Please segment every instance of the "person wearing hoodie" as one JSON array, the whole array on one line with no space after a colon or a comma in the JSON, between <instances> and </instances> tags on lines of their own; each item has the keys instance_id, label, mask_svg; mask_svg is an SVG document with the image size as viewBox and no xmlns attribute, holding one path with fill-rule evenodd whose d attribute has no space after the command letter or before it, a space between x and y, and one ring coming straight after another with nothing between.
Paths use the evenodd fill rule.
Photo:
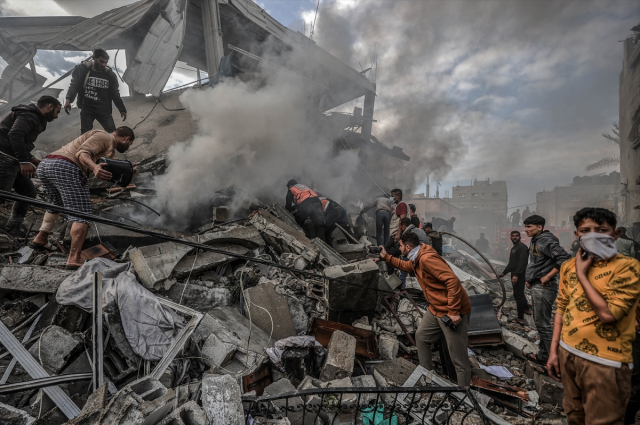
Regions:
<instances>
[{"instance_id":1,"label":"person wearing hoodie","mask_svg":"<svg viewBox=\"0 0 640 425\"><path fill-rule=\"evenodd\" d=\"M112 114L112 101L120 112L122 120L126 120L127 112L120 95L118 78L111 68L107 66L109 57L106 51L98 48L94 50L91 60L84 61L74 68L64 107L65 111L68 115L72 104L77 95L77 105L81 110L80 116L81 120L81 135L91 130L96 119L107 133L113 133L116 129Z\"/></svg>"},{"instance_id":2,"label":"person wearing hoodie","mask_svg":"<svg viewBox=\"0 0 640 425\"><path fill-rule=\"evenodd\" d=\"M62 105L54 96L43 96L34 104L14 106L9 114L0 121L0 190L9 191L13 188L17 194L33 198L36 196L36 190L31 180L40 161L31 154L38 136L47 129L47 123L57 119ZM20 228L28 210L28 205L21 202L15 202L5 230L13 236L18 237L25 237L24 233Z\"/></svg>"},{"instance_id":3,"label":"person wearing hoodie","mask_svg":"<svg viewBox=\"0 0 640 425\"><path fill-rule=\"evenodd\" d=\"M569 425L585 424L612 424L635 423L635 419L624 422L625 408L630 398L632 386L632 370L640 366L634 363L633 346L636 335L637 304L640 298L640 263L635 259L618 253L614 241L620 235L616 230L616 215L607 209L586 207L575 213L573 217L580 246L576 257L564 263L561 268L557 310L554 318L553 337L547 368L551 377L562 381L564 390L563 407Z\"/></svg>"},{"instance_id":4,"label":"person wearing hoodie","mask_svg":"<svg viewBox=\"0 0 640 425\"><path fill-rule=\"evenodd\" d=\"M395 268L414 274L423 290L424 295L429 304L417 329L415 335L420 365L429 370L433 370L431 345L444 337L449 351L450 356L456 370L458 386L469 388L471 380L471 366L467 351L468 339L467 335L470 315L472 308L469 298L461 283L445 260L437 254L431 246L420 243L417 235L412 232L405 232L400 239L400 249L403 256L407 257L408 261L403 261L388 254L381 245L380 259L389 263Z\"/></svg>"},{"instance_id":5,"label":"person wearing hoodie","mask_svg":"<svg viewBox=\"0 0 640 425\"><path fill-rule=\"evenodd\" d=\"M562 263L571 258L560 244L556 236L543 228L546 222L544 218L538 215L531 215L524 222L526 235L531 238L529 250L529 261L525 273L526 284L531 290L534 321L540 337L539 351L537 355L532 353L523 353L525 357L539 365L538 372L546 373L546 365L549 355L553 335L552 316L552 306L558 294L558 275Z\"/></svg>"}]
</instances>

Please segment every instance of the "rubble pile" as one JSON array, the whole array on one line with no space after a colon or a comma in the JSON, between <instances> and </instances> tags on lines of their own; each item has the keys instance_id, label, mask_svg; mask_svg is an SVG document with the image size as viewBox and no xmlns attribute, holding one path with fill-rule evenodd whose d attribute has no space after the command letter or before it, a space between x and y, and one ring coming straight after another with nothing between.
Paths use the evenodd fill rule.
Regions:
<instances>
[{"instance_id":1,"label":"rubble pile","mask_svg":"<svg viewBox=\"0 0 640 425\"><path fill-rule=\"evenodd\" d=\"M396 403L398 395L357 391L395 387L455 387L441 343L434 346L435 371L427 371L419 366L413 335L427 305L417 281L407 278L406 287L365 249L375 241L360 216L352 216L358 245L337 231L335 248L307 234L281 205L246 205L246 209L233 212L220 201L212 207L213 217L195 232L163 231L168 235L217 249L210 251L102 224L93 224L83 254L87 262L77 271L64 270L68 223L61 221L50 238L58 250L50 253L23 246L25 242L0 234L0 326L7 330L0 333L0 424L245 424L249 414L254 424L337 423L374 423L375 410L362 409L358 421L342 407L346 404ZM495 311L503 296L498 283L456 250L444 255L472 299L473 311L483 302L490 312L488 321L479 316L469 334L469 353L474 375L472 389L484 416L494 423L560 423L561 385L541 374L521 353L537 351L538 335L529 317L524 328L507 322L516 316L516 306L511 296ZM95 213L117 220L135 220L126 211L152 215L148 209L129 201L152 196L152 189L129 187L117 201L104 196L105 187L93 188ZM94 336L91 287L95 272L102 276L102 341ZM57 381L46 387L19 387L32 380L83 373L82 379ZM463 414L440 411L434 423L460 423ZM140 165L142 175L165 165L161 158ZM26 222L37 230L41 214L31 213ZM463 423L483 423L477 409ZM333 388L355 388L353 393L330 393ZM92 381L100 364L102 385ZM450 404L448 396L434 394L435 400ZM0 211L0 225L9 213L6 205ZM317 409L290 410L295 406L321 406ZM269 409L255 408L266 399ZM94 357L95 348L101 353L101 360Z\"/></svg>"}]
</instances>

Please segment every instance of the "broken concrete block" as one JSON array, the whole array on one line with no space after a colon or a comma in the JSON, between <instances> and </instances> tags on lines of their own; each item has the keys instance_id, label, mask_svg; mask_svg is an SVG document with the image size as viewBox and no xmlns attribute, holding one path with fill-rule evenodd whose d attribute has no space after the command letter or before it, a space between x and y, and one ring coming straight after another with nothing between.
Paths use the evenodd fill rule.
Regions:
<instances>
[{"instance_id":1,"label":"broken concrete block","mask_svg":"<svg viewBox=\"0 0 640 425\"><path fill-rule=\"evenodd\" d=\"M339 253L328 244L325 242L317 238L313 238L312 243L320 250L320 256L323 260L322 263L331 266L346 265L350 263Z\"/></svg>"},{"instance_id":2,"label":"broken concrete block","mask_svg":"<svg viewBox=\"0 0 640 425\"><path fill-rule=\"evenodd\" d=\"M329 312L329 320L350 324L355 319L361 316L363 310L369 310L374 311L377 303L377 292L372 289L378 289L379 268L373 260L369 259L345 265L328 267L323 271L326 276L352 282L361 286L356 286L332 280L327 282L329 307L333 310ZM360 313L353 313L349 314L344 312L357 310Z\"/></svg>"},{"instance_id":3,"label":"broken concrete block","mask_svg":"<svg viewBox=\"0 0 640 425\"><path fill-rule=\"evenodd\" d=\"M275 247L279 253L289 252L301 255L310 263L314 263L319 253L318 248L300 231L291 227L265 210L262 210L255 213L249 221L260 233L265 242Z\"/></svg>"},{"instance_id":4,"label":"broken concrete block","mask_svg":"<svg viewBox=\"0 0 640 425\"><path fill-rule=\"evenodd\" d=\"M187 278L189 275L196 276L201 273L231 261L234 260L234 256L211 252L204 251L197 254L197 256L188 256L183 258L177 263L173 269L172 275L178 279ZM216 248L238 255L244 255L248 254L250 250L244 246L236 245L221 245Z\"/></svg>"},{"instance_id":5,"label":"broken concrete block","mask_svg":"<svg viewBox=\"0 0 640 425\"><path fill-rule=\"evenodd\" d=\"M417 367L415 364L401 357L392 360L388 360L381 363L377 363L373 366L374 372L374 378L376 378L376 374L385 382L384 386L388 385L402 387ZM381 386L377 378L378 386Z\"/></svg>"},{"instance_id":6,"label":"broken concrete block","mask_svg":"<svg viewBox=\"0 0 640 425\"><path fill-rule=\"evenodd\" d=\"M352 336L340 331L334 331L328 345L328 351L321 371L320 378L324 381L330 381L336 379L341 379L352 375L355 357L356 339Z\"/></svg>"},{"instance_id":7,"label":"broken concrete block","mask_svg":"<svg viewBox=\"0 0 640 425\"><path fill-rule=\"evenodd\" d=\"M215 331L220 327L219 322L210 315L209 314L205 314L196 328L192 333L191 338L199 345L204 341Z\"/></svg>"},{"instance_id":8,"label":"broken concrete block","mask_svg":"<svg viewBox=\"0 0 640 425\"><path fill-rule=\"evenodd\" d=\"M82 328L90 313L88 313L78 307L71 305L62 305L56 302L55 297L48 302L42 313L42 316L34 330L34 334L37 334L44 329L51 325L56 325L61 327L72 333L79 332Z\"/></svg>"},{"instance_id":9,"label":"broken concrete block","mask_svg":"<svg viewBox=\"0 0 640 425\"><path fill-rule=\"evenodd\" d=\"M212 210L212 221L216 223L223 223L227 221L228 221L230 214L229 207L227 206L219 206L217 207L213 207Z\"/></svg>"},{"instance_id":10,"label":"broken concrete block","mask_svg":"<svg viewBox=\"0 0 640 425\"><path fill-rule=\"evenodd\" d=\"M205 412L195 401L191 400L180 406L161 421L158 425L207 425L207 417Z\"/></svg>"},{"instance_id":11,"label":"broken concrete block","mask_svg":"<svg viewBox=\"0 0 640 425\"><path fill-rule=\"evenodd\" d=\"M24 411L2 403L0 403L0 422L4 425L30 425L34 423L36 419L28 414Z\"/></svg>"},{"instance_id":12,"label":"broken concrete block","mask_svg":"<svg viewBox=\"0 0 640 425\"><path fill-rule=\"evenodd\" d=\"M399 342L395 334L385 333L381 333L378 342L380 358L383 360L390 360L394 359L398 356L399 346Z\"/></svg>"},{"instance_id":13,"label":"broken concrete block","mask_svg":"<svg viewBox=\"0 0 640 425\"><path fill-rule=\"evenodd\" d=\"M309 317L306 313L303 306L302 302L295 298L291 297L286 297L287 302L295 330L297 335L304 334L308 330L309 322Z\"/></svg>"},{"instance_id":14,"label":"broken concrete block","mask_svg":"<svg viewBox=\"0 0 640 425\"><path fill-rule=\"evenodd\" d=\"M237 350L236 345L224 342L214 333L212 333L205 342L201 350L203 358L210 362L212 365L219 366L223 366L232 360Z\"/></svg>"},{"instance_id":15,"label":"broken concrete block","mask_svg":"<svg viewBox=\"0 0 640 425\"><path fill-rule=\"evenodd\" d=\"M175 267L185 255L195 248L172 242L166 242L159 244L146 246L139 248L134 248L129 251L129 257L143 286L147 288L152 288L161 283L170 276Z\"/></svg>"},{"instance_id":16,"label":"broken concrete block","mask_svg":"<svg viewBox=\"0 0 640 425\"><path fill-rule=\"evenodd\" d=\"M229 305L231 301L231 294L227 288L208 288L204 286L191 284L183 284L177 283L171 287L167 293L168 298L175 302L201 312L205 312L213 308L225 306Z\"/></svg>"},{"instance_id":17,"label":"broken concrete block","mask_svg":"<svg viewBox=\"0 0 640 425\"><path fill-rule=\"evenodd\" d=\"M0 289L36 293L42 293L55 294L62 281L73 272L56 268L43 266L31 266L5 265L0 270Z\"/></svg>"},{"instance_id":18,"label":"broken concrete block","mask_svg":"<svg viewBox=\"0 0 640 425\"><path fill-rule=\"evenodd\" d=\"M244 291L246 301L249 307L248 308L247 317L250 313L251 320L253 324L272 336L276 340L278 340L297 335L286 298L276 292L274 283L262 277L257 285Z\"/></svg>"},{"instance_id":19,"label":"broken concrete block","mask_svg":"<svg viewBox=\"0 0 640 425\"><path fill-rule=\"evenodd\" d=\"M209 232L199 236L199 242L208 245L230 244L243 246L250 249L255 249L265 245L265 243L259 231L254 226L238 226L223 230L218 230Z\"/></svg>"},{"instance_id":20,"label":"broken concrete block","mask_svg":"<svg viewBox=\"0 0 640 425\"><path fill-rule=\"evenodd\" d=\"M34 358L39 360L42 365L51 372L56 373L63 367L72 354L81 349L82 341L80 337L72 334L63 328L54 325L45 331L38 342L33 345L29 351Z\"/></svg>"},{"instance_id":21,"label":"broken concrete block","mask_svg":"<svg viewBox=\"0 0 640 425\"><path fill-rule=\"evenodd\" d=\"M561 405L564 393L562 383L555 380L548 376L535 372L534 377L535 389L539 396L540 401L542 402Z\"/></svg>"},{"instance_id":22,"label":"broken concrete block","mask_svg":"<svg viewBox=\"0 0 640 425\"><path fill-rule=\"evenodd\" d=\"M6 303L0 306L0 319L7 327L12 328L21 323L38 310L38 306L27 299L22 300L17 300L13 302Z\"/></svg>"},{"instance_id":23,"label":"broken concrete block","mask_svg":"<svg viewBox=\"0 0 640 425\"><path fill-rule=\"evenodd\" d=\"M241 400L241 390L239 385L231 376L225 375L219 375L205 374L202 380L202 404L207 416L209 425L245 425L244 413Z\"/></svg>"},{"instance_id":24,"label":"broken concrete block","mask_svg":"<svg viewBox=\"0 0 640 425\"><path fill-rule=\"evenodd\" d=\"M168 413L175 409L176 405L176 398L174 390L166 388L158 381L150 377L144 377L129 384L123 388L125 391L129 390L137 401L137 413L126 415L119 423L124 425L129 418L134 419L130 423L146 423L150 424L158 422L168 415ZM133 418L143 418L137 421Z\"/></svg>"},{"instance_id":25,"label":"broken concrete block","mask_svg":"<svg viewBox=\"0 0 640 425\"><path fill-rule=\"evenodd\" d=\"M510 331L506 328L502 328L502 332L505 343L506 349L515 355L521 358L525 358L523 355L523 349L525 353L531 353L538 354L538 347L527 339Z\"/></svg>"}]
</instances>

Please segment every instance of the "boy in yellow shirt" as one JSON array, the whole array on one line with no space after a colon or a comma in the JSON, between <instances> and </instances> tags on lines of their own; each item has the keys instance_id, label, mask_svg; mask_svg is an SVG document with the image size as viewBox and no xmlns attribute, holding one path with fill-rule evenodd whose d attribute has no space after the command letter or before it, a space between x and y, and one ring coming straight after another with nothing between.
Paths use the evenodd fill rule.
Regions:
<instances>
[{"instance_id":1,"label":"boy in yellow shirt","mask_svg":"<svg viewBox=\"0 0 640 425\"><path fill-rule=\"evenodd\" d=\"M576 213L574 221L580 246L577 256L562 265L551 349L547 366L550 376L557 380L562 380L564 391L563 407L569 424L623 424L624 414L631 390L632 344L635 338L635 312L640 294L640 264L637 260L617 253L615 246L616 232L616 216L611 211L601 208L584 208Z\"/></svg>"}]
</instances>

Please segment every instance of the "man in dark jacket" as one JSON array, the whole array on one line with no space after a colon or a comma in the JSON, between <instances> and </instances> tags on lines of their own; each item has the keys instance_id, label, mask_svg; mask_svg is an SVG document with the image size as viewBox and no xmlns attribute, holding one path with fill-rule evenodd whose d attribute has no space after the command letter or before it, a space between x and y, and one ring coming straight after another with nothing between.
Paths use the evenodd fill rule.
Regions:
<instances>
[{"instance_id":1,"label":"man in dark jacket","mask_svg":"<svg viewBox=\"0 0 640 425\"><path fill-rule=\"evenodd\" d=\"M98 121L107 133L112 133L116 128L112 115L112 101L116 105L124 122L128 113L120 96L118 78L111 68L107 66L109 55L102 49L96 49L93 53L92 60L85 61L75 67L72 73L72 79L66 96L65 111L68 115L72 104L77 95L77 105L81 110L81 135L93 129L94 119Z\"/></svg>"},{"instance_id":2,"label":"man in dark jacket","mask_svg":"<svg viewBox=\"0 0 640 425\"><path fill-rule=\"evenodd\" d=\"M353 237L354 236L350 225L346 209L336 202L328 198L320 197L325 221L325 238L333 244L334 240L332 239L331 235L339 225Z\"/></svg>"},{"instance_id":3,"label":"man in dark jacket","mask_svg":"<svg viewBox=\"0 0 640 425\"><path fill-rule=\"evenodd\" d=\"M480 237L476 242L476 247L479 251L483 253L487 253L489 250L489 241L485 238L485 234L484 233L480 233Z\"/></svg>"},{"instance_id":4,"label":"man in dark jacket","mask_svg":"<svg viewBox=\"0 0 640 425\"><path fill-rule=\"evenodd\" d=\"M524 314L532 314L525 295L525 274L528 262L528 248L521 241L521 232L513 230L510 235L513 246L511 250L508 264L499 277L504 277L507 273L511 273L511 280L514 290L513 294L517 304L517 310L518 318L511 321L524 326Z\"/></svg>"},{"instance_id":5,"label":"man in dark jacket","mask_svg":"<svg viewBox=\"0 0 640 425\"><path fill-rule=\"evenodd\" d=\"M431 243L432 246L436 251L438 255L442 256L442 235L438 232L433 229L433 224L429 222L425 224L424 230Z\"/></svg>"},{"instance_id":6,"label":"man in dark jacket","mask_svg":"<svg viewBox=\"0 0 640 425\"><path fill-rule=\"evenodd\" d=\"M62 106L58 100L51 96L42 96L36 104L20 105L13 107L10 113L0 121L0 190L9 191L13 188L20 195L36 198L36 190L31 180L40 161L31 154L38 135L46 130L47 124L57 118ZM15 237L24 237L25 235L20 228L28 210L28 205L20 202L15 202L5 230Z\"/></svg>"},{"instance_id":7,"label":"man in dark jacket","mask_svg":"<svg viewBox=\"0 0 640 425\"><path fill-rule=\"evenodd\" d=\"M571 257L560 244L556 236L544 229L545 219L538 215L531 215L524 222L526 234L532 239L529 249L529 263L526 269L525 276L526 284L531 290L534 320L540 337L539 351L538 355L527 354L528 358L544 366L548 359L553 334L552 315L552 306L557 297L558 291L558 274L562 263Z\"/></svg>"}]
</instances>

